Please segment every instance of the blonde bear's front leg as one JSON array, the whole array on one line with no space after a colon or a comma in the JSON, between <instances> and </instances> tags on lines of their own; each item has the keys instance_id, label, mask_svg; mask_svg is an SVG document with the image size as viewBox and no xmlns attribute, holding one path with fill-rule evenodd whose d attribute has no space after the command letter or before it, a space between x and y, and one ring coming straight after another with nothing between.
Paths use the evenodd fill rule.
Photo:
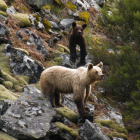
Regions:
<instances>
[{"instance_id":1,"label":"blonde bear's front leg","mask_svg":"<svg viewBox=\"0 0 140 140\"><path fill-rule=\"evenodd\" d=\"M90 115L85 109L85 105L84 101L85 97L85 89L83 88L84 89L80 89L80 91L78 90L74 90L74 93L73 98L78 110L79 114L82 116L90 116Z\"/></svg>"},{"instance_id":2,"label":"blonde bear's front leg","mask_svg":"<svg viewBox=\"0 0 140 140\"><path fill-rule=\"evenodd\" d=\"M91 86L89 85L90 86L86 86L86 95L84 101L85 110L89 112L90 112L90 109L86 106L85 105L86 101L90 95L91 93Z\"/></svg>"}]
</instances>

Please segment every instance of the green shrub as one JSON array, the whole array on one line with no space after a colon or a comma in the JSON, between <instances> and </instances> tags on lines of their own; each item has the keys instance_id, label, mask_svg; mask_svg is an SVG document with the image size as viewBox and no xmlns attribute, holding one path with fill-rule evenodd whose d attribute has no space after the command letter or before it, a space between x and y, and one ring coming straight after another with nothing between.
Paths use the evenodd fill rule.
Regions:
<instances>
[{"instance_id":1,"label":"green shrub","mask_svg":"<svg viewBox=\"0 0 140 140\"><path fill-rule=\"evenodd\" d=\"M126 45L126 46L123 47L120 54L116 61L117 61L112 67L110 76L107 79L103 84L103 85L106 89L107 92L117 96L130 97L132 91L136 91L138 89L137 84L139 82L140 76L140 66L139 55L138 51L134 51L132 48L132 47Z\"/></svg>"},{"instance_id":2,"label":"green shrub","mask_svg":"<svg viewBox=\"0 0 140 140\"><path fill-rule=\"evenodd\" d=\"M109 0L108 4L104 6L101 10L101 15L103 15L99 17L99 23L107 27L108 31L112 31L116 36L119 35L121 36L124 41L129 42L134 41L140 44L139 36L140 28L140 7L139 0ZM111 14L108 14L108 12L109 10Z\"/></svg>"}]
</instances>

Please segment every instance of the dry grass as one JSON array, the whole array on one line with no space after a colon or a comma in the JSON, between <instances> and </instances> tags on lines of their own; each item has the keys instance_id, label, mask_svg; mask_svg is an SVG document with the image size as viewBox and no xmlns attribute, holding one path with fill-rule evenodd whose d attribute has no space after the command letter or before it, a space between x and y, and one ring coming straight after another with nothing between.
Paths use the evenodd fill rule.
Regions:
<instances>
[{"instance_id":1,"label":"dry grass","mask_svg":"<svg viewBox=\"0 0 140 140\"><path fill-rule=\"evenodd\" d=\"M16 35L16 34L20 29L19 23L12 15L8 15L7 20L8 21L4 24L8 27L6 28L9 28L10 34L8 38L11 40L12 44L13 47L17 48L21 48L27 50L29 52L29 56L30 56L35 60L40 61L44 66L48 66L45 61L45 60L42 55L42 54L39 53L35 51L36 46L33 45L31 46L30 47L23 42L17 39L19 38ZM43 39L49 39L53 36L50 36L47 32L43 31L43 33L42 33L35 29L31 27L30 28L26 28L33 32L40 37L43 41L44 45L45 45L47 50L49 51L53 51ZM50 59L49 57L48 59Z\"/></svg>"},{"instance_id":2,"label":"dry grass","mask_svg":"<svg viewBox=\"0 0 140 140\"><path fill-rule=\"evenodd\" d=\"M6 3L11 5L14 6L14 7L16 10L17 11L20 13L26 14L30 14L34 12L34 9L33 9L28 5L26 0L14 0L13 4L12 2L9 2L9 0L5 0Z\"/></svg>"}]
</instances>

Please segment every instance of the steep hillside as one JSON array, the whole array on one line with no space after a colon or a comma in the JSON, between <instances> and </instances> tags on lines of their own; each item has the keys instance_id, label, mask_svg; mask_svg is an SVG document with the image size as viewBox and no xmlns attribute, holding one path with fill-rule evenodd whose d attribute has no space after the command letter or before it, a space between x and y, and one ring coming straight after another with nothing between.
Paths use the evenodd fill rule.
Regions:
<instances>
[{"instance_id":1,"label":"steep hillside","mask_svg":"<svg viewBox=\"0 0 140 140\"><path fill-rule=\"evenodd\" d=\"M40 75L44 69L56 65L60 65L71 68L76 68L80 62L80 49L78 45L76 49L78 57L76 64L71 63L70 58L69 42L68 37L69 30L73 21L80 25L87 24L86 28L84 31L87 45L86 50L87 50L86 63L87 64L91 62L95 65L102 61L104 65L103 73L105 74L105 81L110 72L110 66L113 65L116 59L116 55L119 49L119 46L123 44L121 39L111 39L111 33L107 33L105 29L98 24L98 17L101 16L100 9L104 4L104 0L51 0L0 0L0 103L0 115L4 116L5 110L4 112L5 102L3 106L3 100L7 103L6 110L11 105L13 108L9 111L13 111L12 117L15 117L15 121L13 118L13 123L9 129L5 130L6 129L3 125L3 120L8 122L8 117L3 117L0 121L0 127L2 131L0 131L0 139L8 140L13 139L48 139L52 140L57 138L61 140L67 140L71 139L84 140L88 138L92 138L94 129L95 129L95 140L99 137L99 140L119 139L124 140L133 140L135 136L131 127L127 129L122 121L122 115L119 107L122 105L111 99L105 99L104 96L105 91L98 82L92 85L92 94L88 100L88 102L94 116L92 123L87 120L85 123L81 122L81 117L76 124L78 114L75 107L75 103L71 102L72 98L62 97L63 102L67 107L61 109L52 109L49 105L45 105L45 101L41 94L39 84ZM52 129L48 129L44 118L40 129L32 130L31 128L28 134L24 128L28 126L30 122L28 116L32 119L36 118L33 127L38 127L35 123L41 121L36 116L41 116L40 113L48 112L43 116L48 117L47 124ZM14 116L18 111L24 116L24 120L22 117ZM14 136L11 138L5 138L5 133L7 130L7 134ZM13 130L14 124L21 127ZM35 101L37 100L33 106L29 103ZM34 114L35 109L37 108L38 113ZM52 119L52 114L58 116ZM30 97L30 92L35 94ZM11 100L16 100L15 102L11 103ZM92 128L92 132L88 135L88 134ZM57 133L52 131L57 129ZM44 108L48 108L43 110L40 106ZM66 99L68 103L64 103ZM21 113L25 111L25 115ZM18 121L18 125L14 122ZM8 101L4 99L9 99ZM17 112L14 108L18 110ZM22 122L26 121L26 123Z\"/></svg>"}]
</instances>

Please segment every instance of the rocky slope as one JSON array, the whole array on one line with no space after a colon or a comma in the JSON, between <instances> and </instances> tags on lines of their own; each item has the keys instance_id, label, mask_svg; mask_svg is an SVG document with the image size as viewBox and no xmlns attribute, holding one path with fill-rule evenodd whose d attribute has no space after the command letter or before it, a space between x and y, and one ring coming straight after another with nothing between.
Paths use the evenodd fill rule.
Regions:
<instances>
[{"instance_id":1,"label":"rocky slope","mask_svg":"<svg viewBox=\"0 0 140 140\"><path fill-rule=\"evenodd\" d=\"M97 34L98 28L96 21L97 17L100 13L99 8L104 5L104 0L47 0L4 0L0 0L0 102L1 100L0 107L0 139L8 140L15 139L23 140L28 139L53 140L57 139L64 140L70 140L74 139L81 140L107 140L111 139L115 140L118 138L122 140L128 139L126 130L122 121L122 117L121 113L113 107L113 103L110 105L108 101L100 96L96 97L96 95L100 95L105 91L99 87L95 89L93 84L92 95L86 105L90 107L91 113L94 118L82 118L78 115L76 107L72 99L71 95L62 96L62 101L65 107L61 108L52 108L47 100L42 95L38 84L41 72L46 68L55 65L61 65L72 68L76 68L77 67L69 62L68 36L68 31L73 21L75 21L79 24L87 23L88 27L85 31L87 43L87 48L88 54L86 58L86 62L96 63L94 57L91 53L92 48L90 43L90 39L93 38L93 43L100 46L99 38L107 38L101 34ZM77 52L79 52L79 48L77 46Z\"/></svg>"}]
</instances>

